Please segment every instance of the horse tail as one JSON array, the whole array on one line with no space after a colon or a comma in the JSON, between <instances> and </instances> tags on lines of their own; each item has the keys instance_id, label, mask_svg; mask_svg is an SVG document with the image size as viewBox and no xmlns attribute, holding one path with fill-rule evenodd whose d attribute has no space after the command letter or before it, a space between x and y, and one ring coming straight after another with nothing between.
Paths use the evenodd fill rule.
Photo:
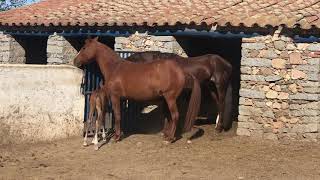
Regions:
<instances>
[{"instance_id":1,"label":"horse tail","mask_svg":"<svg viewBox=\"0 0 320 180\"><path fill-rule=\"evenodd\" d=\"M189 77L190 75L193 81L193 84L191 96L189 103L184 125L184 130L185 132L190 131L192 127L200 109L201 97L201 93L200 84L198 80L191 74L188 74Z\"/></svg>"},{"instance_id":2,"label":"horse tail","mask_svg":"<svg viewBox=\"0 0 320 180\"><path fill-rule=\"evenodd\" d=\"M222 121L224 130L228 130L232 127L233 117L234 116L233 111L234 106L233 105L233 101L234 101L232 93L233 93L232 83L229 79L229 81L227 85L226 91L226 95L224 99L224 112L223 117L224 121L223 122Z\"/></svg>"}]
</instances>

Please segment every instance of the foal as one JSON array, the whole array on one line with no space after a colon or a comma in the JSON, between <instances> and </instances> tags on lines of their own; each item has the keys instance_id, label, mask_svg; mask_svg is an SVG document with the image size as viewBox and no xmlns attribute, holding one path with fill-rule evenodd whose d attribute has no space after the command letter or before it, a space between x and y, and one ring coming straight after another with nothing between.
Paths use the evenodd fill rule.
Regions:
<instances>
[{"instance_id":1,"label":"foal","mask_svg":"<svg viewBox=\"0 0 320 180\"><path fill-rule=\"evenodd\" d=\"M87 138L89 126L92 127L94 112L98 113L97 114L97 118L95 122L95 135L92 142L94 145L94 149L97 150L98 150L98 134L100 126L104 124L105 114L106 113L107 95L105 91L101 88L93 91L90 97L90 105L89 118L86 123L85 126L85 134L83 146L88 146L87 142ZM103 129L103 134L102 132L103 141L106 141L106 136L104 126Z\"/></svg>"}]
</instances>

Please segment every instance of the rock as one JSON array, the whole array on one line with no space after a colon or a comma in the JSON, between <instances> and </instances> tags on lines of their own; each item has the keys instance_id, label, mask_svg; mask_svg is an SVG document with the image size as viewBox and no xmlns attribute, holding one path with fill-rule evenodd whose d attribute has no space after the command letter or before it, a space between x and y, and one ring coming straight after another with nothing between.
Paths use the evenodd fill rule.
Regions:
<instances>
[{"instance_id":1,"label":"rock","mask_svg":"<svg viewBox=\"0 0 320 180\"><path fill-rule=\"evenodd\" d=\"M306 50L309 45L309 43L298 43L297 45L297 49L300 50Z\"/></svg>"},{"instance_id":2,"label":"rock","mask_svg":"<svg viewBox=\"0 0 320 180\"><path fill-rule=\"evenodd\" d=\"M320 93L320 87L315 87L317 88L311 87L306 87L308 88L304 88L303 91L307 93L312 93L317 94L315 93Z\"/></svg>"},{"instance_id":3,"label":"rock","mask_svg":"<svg viewBox=\"0 0 320 180\"><path fill-rule=\"evenodd\" d=\"M282 79L282 77L278 75L268 75L270 76L266 76L265 79L266 81L271 82L277 81Z\"/></svg>"},{"instance_id":4,"label":"rock","mask_svg":"<svg viewBox=\"0 0 320 180\"><path fill-rule=\"evenodd\" d=\"M246 106L242 105L240 106L239 107L239 113L240 115L249 116L255 116L262 115L263 113L261 109L259 108L255 108L251 106Z\"/></svg>"},{"instance_id":5,"label":"rock","mask_svg":"<svg viewBox=\"0 0 320 180\"><path fill-rule=\"evenodd\" d=\"M262 108L266 107L266 106L265 102L263 102L255 101L254 103L256 107Z\"/></svg>"},{"instance_id":6,"label":"rock","mask_svg":"<svg viewBox=\"0 0 320 180\"><path fill-rule=\"evenodd\" d=\"M241 80L244 81L252 81L261 82L265 82L265 77L261 75L247 75L243 74L242 76L241 74Z\"/></svg>"},{"instance_id":7,"label":"rock","mask_svg":"<svg viewBox=\"0 0 320 180\"><path fill-rule=\"evenodd\" d=\"M277 53L273 50L271 49L267 49L269 50L261 50L258 56L259 57L271 59L278 57Z\"/></svg>"},{"instance_id":8,"label":"rock","mask_svg":"<svg viewBox=\"0 0 320 180\"><path fill-rule=\"evenodd\" d=\"M312 124L307 124L306 127L306 132L314 133L318 132L318 124L314 123Z\"/></svg>"},{"instance_id":9,"label":"rock","mask_svg":"<svg viewBox=\"0 0 320 180\"><path fill-rule=\"evenodd\" d=\"M242 97L253 98L259 99L263 99L265 98L265 94L262 92L254 90L248 89L240 89L239 95Z\"/></svg>"},{"instance_id":10,"label":"rock","mask_svg":"<svg viewBox=\"0 0 320 180\"><path fill-rule=\"evenodd\" d=\"M287 51L282 51L280 55L279 54L280 58L285 58L285 59L289 58L289 55Z\"/></svg>"},{"instance_id":11,"label":"rock","mask_svg":"<svg viewBox=\"0 0 320 180\"><path fill-rule=\"evenodd\" d=\"M318 65L319 67L320 63L320 58L310 58L312 59L308 59L308 64L313 65Z\"/></svg>"},{"instance_id":12,"label":"rock","mask_svg":"<svg viewBox=\"0 0 320 180\"><path fill-rule=\"evenodd\" d=\"M263 86L262 90L265 92L269 91L270 90L269 86Z\"/></svg>"},{"instance_id":13,"label":"rock","mask_svg":"<svg viewBox=\"0 0 320 180\"><path fill-rule=\"evenodd\" d=\"M297 118L291 118L289 121L290 124L295 124L300 120Z\"/></svg>"},{"instance_id":14,"label":"rock","mask_svg":"<svg viewBox=\"0 0 320 180\"><path fill-rule=\"evenodd\" d=\"M252 74L254 75L259 74L257 73L261 70L255 68L255 69L252 70Z\"/></svg>"},{"instance_id":15,"label":"rock","mask_svg":"<svg viewBox=\"0 0 320 180\"><path fill-rule=\"evenodd\" d=\"M297 93L298 92L297 87L297 85L295 84L290 84L288 89L292 92L295 93Z\"/></svg>"},{"instance_id":16,"label":"rock","mask_svg":"<svg viewBox=\"0 0 320 180\"><path fill-rule=\"evenodd\" d=\"M261 74L266 75L272 75L273 73L272 69L263 67L261 67L260 70Z\"/></svg>"},{"instance_id":17,"label":"rock","mask_svg":"<svg viewBox=\"0 0 320 180\"><path fill-rule=\"evenodd\" d=\"M273 88L273 90L278 91L278 92L281 91L281 86L279 85L275 85Z\"/></svg>"},{"instance_id":18,"label":"rock","mask_svg":"<svg viewBox=\"0 0 320 180\"><path fill-rule=\"evenodd\" d=\"M273 59L271 63L272 65L272 67L279 69L284 69L286 64L286 61L283 59L276 58L278 59Z\"/></svg>"},{"instance_id":19,"label":"rock","mask_svg":"<svg viewBox=\"0 0 320 180\"><path fill-rule=\"evenodd\" d=\"M154 44L154 42L150 40L146 40L145 42L145 46L146 45L150 46Z\"/></svg>"},{"instance_id":20,"label":"rock","mask_svg":"<svg viewBox=\"0 0 320 180\"><path fill-rule=\"evenodd\" d=\"M282 116L279 118L279 122L280 121L284 123L288 122L288 119L286 117Z\"/></svg>"},{"instance_id":21,"label":"rock","mask_svg":"<svg viewBox=\"0 0 320 180\"><path fill-rule=\"evenodd\" d=\"M277 102L273 103L272 107L275 109L280 109L281 108L281 104Z\"/></svg>"},{"instance_id":22,"label":"rock","mask_svg":"<svg viewBox=\"0 0 320 180\"><path fill-rule=\"evenodd\" d=\"M274 44L275 48L279 50L284 50L286 47L286 43L283 41L275 41Z\"/></svg>"},{"instance_id":23,"label":"rock","mask_svg":"<svg viewBox=\"0 0 320 180\"><path fill-rule=\"evenodd\" d=\"M314 52L319 51L320 51L320 43L313 43L315 44L310 44L307 48L307 50L312 51L316 51Z\"/></svg>"},{"instance_id":24,"label":"rock","mask_svg":"<svg viewBox=\"0 0 320 180\"><path fill-rule=\"evenodd\" d=\"M263 58L243 58L241 61L241 65L244 66L259 67L271 67L271 61L269 59Z\"/></svg>"},{"instance_id":25,"label":"rock","mask_svg":"<svg viewBox=\"0 0 320 180\"><path fill-rule=\"evenodd\" d=\"M250 57L257 57L259 53L260 52L256 50L252 50L250 53Z\"/></svg>"},{"instance_id":26,"label":"rock","mask_svg":"<svg viewBox=\"0 0 320 180\"><path fill-rule=\"evenodd\" d=\"M290 64L303 64L303 59L302 61L301 54L298 52L294 52L289 54L289 58Z\"/></svg>"},{"instance_id":27,"label":"rock","mask_svg":"<svg viewBox=\"0 0 320 180\"><path fill-rule=\"evenodd\" d=\"M281 129L283 126L283 122L279 121L275 122L273 122L273 128L277 129Z\"/></svg>"},{"instance_id":28,"label":"rock","mask_svg":"<svg viewBox=\"0 0 320 180\"><path fill-rule=\"evenodd\" d=\"M293 69L292 68L291 74L291 78L294 79L302 79L307 77L306 73L303 72L299 70Z\"/></svg>"},{"instance_id":29,"label":"rock","mask_svg":"<svg viewBox=\"0 0 320 180\"><path fill-rule=\"evenodd\" d=\"M264 111L262 116L268 118L275 118L273 111L269 110L265 111Z\"/></svg>"},{"instance_id":30,"label":"rock","mask_svg":"<svg viewBox=\"0 0 320 180\"><path fill-rule=\"evenodd\" d=\"M296 46L295 45L290 43L289 45L288 43L286 49L289 50L295 50L296 48Z\"/></svg>"},{"instance_id":31,"label":"rock","mask_svg":"<svg viewBox=\"0 0 320 180\"><path fill-rule=\"evenodd\" d=\"M314 94L300 93L296 93L298 94L290 95L290 100L304 100L315 101L319 101L320 99L320 94Z\"/></svg>"},{"instance_id":32,"label":"rock","mask_svg":"<svg viewBox=\"0 0 320 180\"><path fill-rule=\"evenodd\" d=\"M266 97L270 99L274 99L278 97L278 93L277 92L273 90L270 90L266 93Z\"/></svg>"},{"instance_id":33,"label":"rock","mask_svg":"<svg viewBox=\"0 0 320 180\"><path fill-rule=\"evenodd\" d=\"M272 102L271 101L267 101L269 102L266 102L266 105L270 107L272 106Z\"/></svg>"},{"instance_id":34,"label":"rock","mask_svg":"<svg viewBox=\"0 0 320 180\"><path fill-rule=\"evenodd\" d=\"M242 48L248 49L252 49L257 50L264 49L265 48L265 44L263 43L243 43L242 46Z\"/></svg>"},{"instance_id":35,"label":"rock","mask_svg":"<svg viewBox=\"0 0 320 180\"><path fill-rule=\"evenodd\" d=\"M297 65L296 69L303 71L312 72L319 72L320 68L319 70L319 66L309 65Z\"/></svg>"},{"instance_id":36,"label":"rock","mask_svg":"<svg viewBox=\"0 0 320 180\"><path fill-rule=\"evenodd\" d=\"M241 67L240 70L242 74L251 74L251 68L249 67L243 66L245 67Z\"/></svg>"},{"instance_id":37,"label":"rock","mask_svg":"<svg viewBox=\"0 0 320 180\"><path fill-rule=\"evenodd\" d=\"M281 107L283 109L288 109L289 108L289 104L285 102L282 102Z\"/></svg>"},{"instance_id":38,"label":"rock","mask_svg":"<svg viewBox=\"0 0 320 180\"><path fill-rule=\"evenodd\" d=\"M253 104L252 100L250 99L246 99L243 104L248 106L252 106Z\"/></svg>"},{"instance_id":39,"label":"rock","mask_svg":"<svg viewBox=\"0 0 320 180\"><path fill-rule=\"evenodd\" d=\"M280 92L277 98L282 100L285 99L289 99L289 94L284 92Z\"/></svg>"}]
</instances>

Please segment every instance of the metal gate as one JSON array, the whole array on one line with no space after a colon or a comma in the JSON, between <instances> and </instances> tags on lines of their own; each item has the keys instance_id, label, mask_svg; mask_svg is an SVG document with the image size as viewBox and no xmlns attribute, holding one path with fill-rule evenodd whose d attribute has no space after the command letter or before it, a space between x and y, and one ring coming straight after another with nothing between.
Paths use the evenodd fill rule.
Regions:
<instances>
[{"instance_id":1,"label":"metal gate","mask_svg":"<svg viewBox=\"0 0 320 180\"><path fill-rule=\"evenodd\" d=\"M90 64L85 66L85 76L83 80L81 90L82 88L82 92L85 96L85 105L84 122L88 120L89 113L90 109L90 105L89 103L91 92L98 88L99 88L100 83L104 80L100 70L97 64L96 63L92 63ZM139 104L136 102L129 100L121 100L121 129L125 132L130 132L135 130L135 125L140 112ZM105 127L104 127L107 131L113 129L114 116L113 115L111 102L108 102L107 112L105 120ZM122 51L117 53L121 56L121 58L125 59L135 52L126 52Z\"/></svg>"}]
</instances>

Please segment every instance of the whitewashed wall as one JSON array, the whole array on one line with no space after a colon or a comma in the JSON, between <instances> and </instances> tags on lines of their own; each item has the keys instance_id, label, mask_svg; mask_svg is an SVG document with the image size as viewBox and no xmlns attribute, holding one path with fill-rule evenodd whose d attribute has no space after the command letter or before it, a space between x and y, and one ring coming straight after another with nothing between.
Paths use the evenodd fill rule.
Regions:
<instances>
[{"instance_id":1,"label":"whitewashed wall","mask_svg":"<svg viewBox=\"0 0 320 180\"><path fill-rule=\"evenodd\" d=\"M64 65L26 65L22 64L18 65L0 64L0 144L26 142L48 141L73 136L80 135L82 131L84 107L84 97L79 91L83 72L79 69L72 66Z\"/></svg>"}]
</instances>

